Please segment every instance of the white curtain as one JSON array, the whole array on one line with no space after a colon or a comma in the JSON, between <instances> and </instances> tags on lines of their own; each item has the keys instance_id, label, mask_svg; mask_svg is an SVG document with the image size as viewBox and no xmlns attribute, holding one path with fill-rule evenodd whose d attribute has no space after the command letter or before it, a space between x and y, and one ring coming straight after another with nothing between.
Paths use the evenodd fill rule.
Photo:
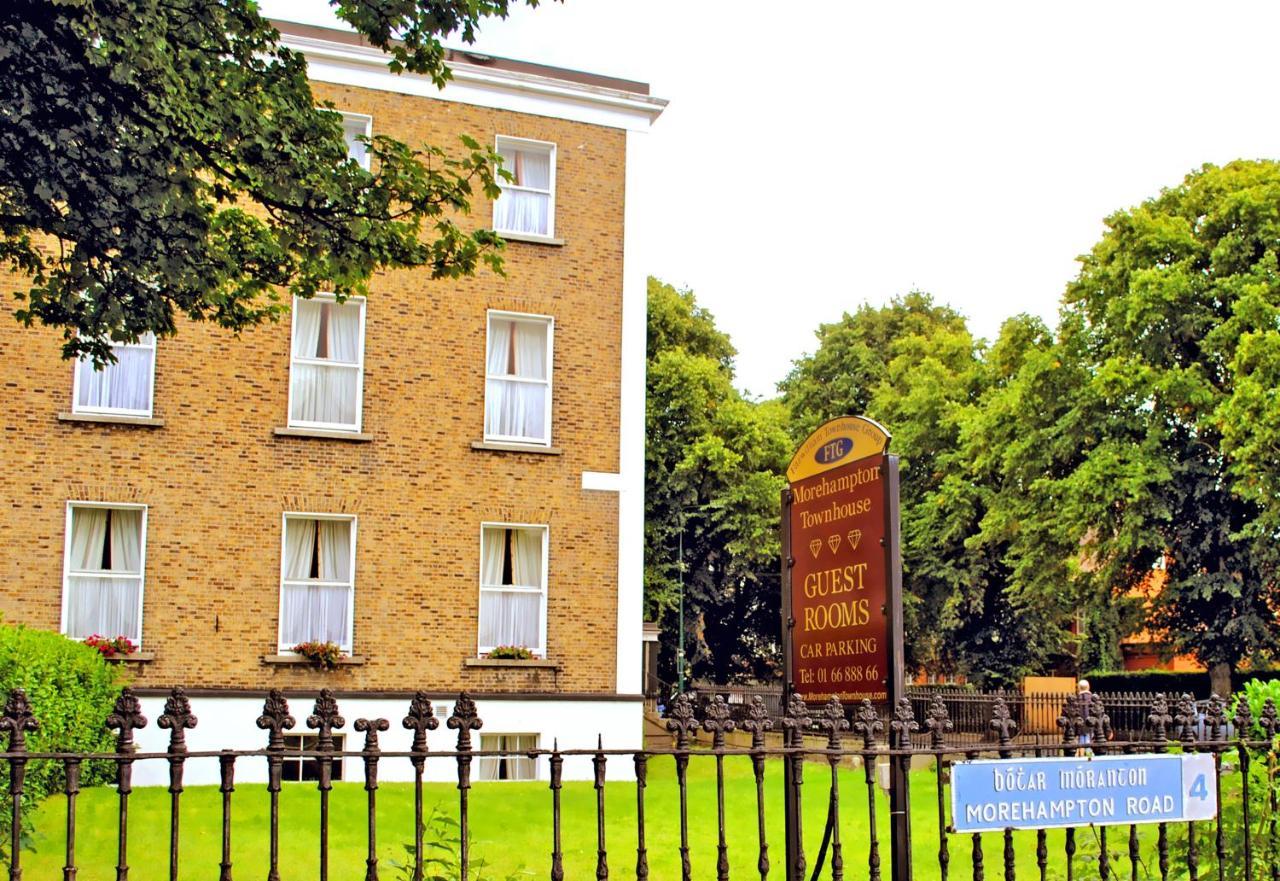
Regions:
<instances>
[{"instance_id":1,"label":"white curtain","mask_svg":"<svg viewBox=\"0 0 1280 881\"><path fill-rule=\"evenodd\" d=\"M351 522L343 520L320 520L290 517L286 521L285 548L285 582L283 586L282 645L289 646L308 641L332 642L345 647L349 642L349 612L351 544ZM315 582L341 582L337 584L323 584Z\"/></svg>"},{"instance_id":2,"label":"white curtain","mask_svg":"<svg viewBox=\"0 0 1280 881\"><path fill-rule=\"evenodd\" d=\"M67 633L74 638L83 638L96 634L108 637L125 636L136 643L140 641L139 601L141 586L141 510L74 507L72 511L71 537L68 562ZM109 571L114 577L95 574Z\"/></svg>"},{"instance_id":3,"label":"white curtain","mask_svg":"<svg viewBox=\"0 0 1280 881\"><path fill-rule=\"evenodd\" d=\"M491 319L487 365L488 378L486 389L486 435L544 441L548 438L546 420L547 380L547 322L538 322ZM504 379L505 376L515 376L527 381Z\"/></svg>"},{"instance_id":4,"label":"white curtain","mask_svg":"<svg viewBox=\"0 0 1280 881\"><path fill-rule=\"evenodd\" d=\"M483 585L496 587L502 585L506 529L499 528L487 528L483 530L482 553L482 572L481 576Z\"/></svg>"},{"instance_id":5,"label":"white curtain","mask_svg":"<svg viewBox=\"0 0 1280 881\"><path fill-rule=\"evenodd\" d=\"M149 345L129 346L115 346L112 350L117 362L97 369L90 359L77 361L78 383L77 407L82 408L116 410L150 414L152 407L152 379L155 353L153 336L148 335L142 340Z\"/></svg>"},{"instance_id":6,"label":"white curtain","mask_svg":"<svg viewBox=\"0 0 1280 881\"><path fill-rule=\"evenodd\" d=\"M526 756L508 756L506 757L482 757L478 765L478 779L483 780L536 780L536 761ZM517 735L503 734L482 735L480 739L480 747L482 751L500 751L525 752L538 749L538 737L534 734Z\"/></svg>"},{"instance_id":7,"label":"white curtain","mask_svg":"<svg viewBox=\"0 0 1280 881\"><path fill-rule=\"evenodd\" d=\"M521 529L485 529L482 553L482 586L480 606L480 646L513 645L542 650L542 531ZM511 540L511 571L503 572L508 532ZM536 591L501 589L512 586L537 589Z\"/></svg>"},{"instance_id":8,"label":"white curtain","mask_svg":"<svg viewBox=\"0 0 1280 881\"><path fill-rule=\"evenodd\" d=\"M498 152L502 155L505 169L515 176L514 186L527 189L515 189L505 181L495 212L495 228L499 231L517 232L539 235L550 235L551 156L549 151L530 151L501 146Z\"/></svg>"},{"instance_id":9,"label":"white curtain","mask_svg":"<svg viewBox=\"0 0 1280 881\"><path fill-rule=\"evenodd\" d=\"M357 423L361 303L349 301L341 304L332 301L295 299L294 360L292 367L292 421L353 426Z\"/></svg>"}]
</instances>

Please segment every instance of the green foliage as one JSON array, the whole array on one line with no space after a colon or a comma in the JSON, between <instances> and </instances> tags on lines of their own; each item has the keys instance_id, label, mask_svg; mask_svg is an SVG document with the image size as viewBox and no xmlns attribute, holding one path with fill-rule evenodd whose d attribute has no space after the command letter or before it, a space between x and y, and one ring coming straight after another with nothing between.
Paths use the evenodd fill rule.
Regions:
<instances>
[{"instance_id":1,"label":"green foliage","mask_svg":"<svg viewBox=\"0 0 1280 881\"><path fill-rule=\"evenodd\" d=\"M40 728L27 734L26 743L29 752L110 752L114 749L112 736L104 724L120 691L115 669L107 664L97 650L59 634L0 623L0 702L15 688L24 689ZM65 778L62 763L36 760L29 762L24 783L23 816L28 825L34 808L46 795L62 790ZM9 775L0 776L0 859L13 844L10 840L12 801L9 791ZM112 765L92 761L83 765L81 782L88 787L111 780Z\"/></svg>"},{"instance_id":2,"label":"green foliage","mask_svg":"<svg viewBox=\"0 0 1280 881\"><path fill-rule=\"evenodd\" d=\"M1075 462L1051 478L1060 535L1080 542L1092 566L1075 579L1105 601L1108 589L1120 596L1143 583L1157 562L1166 565L1167 581L1154 600L1149 626L1166 636L1170 649L1195 655L1205 666L1233 667L1245 659L1264 659L1278 647L1275 613L1279 599L1274 531L1280 513L1263 488L1276 472L1251 453L1267 422L1245 427L1255 388L1248 385L1238 394L1237 376L1257 378L1249 353L1274 327L1280 292L1276 269L1280 235L1280 163L1236 161L1222 168L1206 166L1152 200L1108 217L1108 232L1082 261L1082 272L1066 294L1059 344L1085 375L1072 404L1055 423L1060 436L1076 438L1080 448Z\"/></svg>"},{"instance_id":3,"label":"green foliage","mask_svg":"<svg viewBox=\"0 0 1280 881\"><path fill-rule=\"evenodd\" d=\"M651 278L648 287L648 333L645 564L646 614L663 622L661 662L664 678L674 679L681 573L680 546L684 548L685 643L690 675L720 681L775 680L779 671L779 550L777 526L782 475L790 455L786 408L777 402L757 403L746 399L733 387L733 347L706 310L698 306L692 292L678 290Z\"/></svg>"},{"instance_id":4,"label":"green foliage","mask_svg":"<svg viewBox=\"0 0 1280 881\"><path fill-rule=\"evenodd\" d=\"M1246 701L1252 714L1253 728L1247 732L1237 732L1237 736L1241 736L1256 740L1264 740L1266 735L1259 722L1266 704L1269 699L1275 707L1280 708L1280 680L1264 680L1255 678L1247 681L1234 697L1229 708L1229 717L1234 718L1240 701Z\"/></svg>"},{"instance_id":5,"label":"green foliage","mask_svg":"<svg viewBox=\"0 0 1280 881\"><path fill-rule=\"evenodd\" d=\"M1203 672L1183 672L1152 669L1135 671L1090 671L1086 676L1094 693L1117 692L1151 692L1169 695L1191 694L1198 699L1207 699L1210 694L1209 676Z\"/></svg>"},{"instance_id":6,"label":"green foliage","mask_svg":"<svg viewBox=\"0 0 1280 881\"><path fill-rule=\"evenodd\" d=\"M459 858L462 840L459 822L441 811L437 803L422 821L423 861L423 878L427 881L494 881L494 877L486 872L489 864L485 858L474 854L474 839L468 836L470 854L467 879L462 879L462 870ZM403 845L408 858L400 861L391 861L392 866L403 881L414 881L416 866L416 846L413 841ZM502 881L515 881L533 875L522 867L503 876Z\"/></svg>"},{"instance_id":7,"label":"green foliage","mask_svg":"<svg viewBox=\"0 0 1280 881\"><path fill-rule=\"evenodd\" d=\"M288 307L278 292L309 296L322 288L344 296L364 292L373 272L391 267L425 267L435 279L472 275L482 263L501 272L501 240L490 230L460 225L476 193L497 197L500 157L466 136L453 153L435 145L411 146L379 134L369 144L372 172L347 158L339 115L315 106L302 55L279 47L277 34L252 1L140 0L15 0L0 11L0 85L7 99L0 131L0 260L30 278L15 315L24 323L40 322L63 330L65 355L110 360L111 341L132 341L147 332L171 336L177 313L236 331L278 316ZM509 0L335 0L336 13L394 56L390 68L425 74L442 86L449 76L439 38L455 31L467 42L484 16L506 16Z\"/></svg>"}]
</instances>

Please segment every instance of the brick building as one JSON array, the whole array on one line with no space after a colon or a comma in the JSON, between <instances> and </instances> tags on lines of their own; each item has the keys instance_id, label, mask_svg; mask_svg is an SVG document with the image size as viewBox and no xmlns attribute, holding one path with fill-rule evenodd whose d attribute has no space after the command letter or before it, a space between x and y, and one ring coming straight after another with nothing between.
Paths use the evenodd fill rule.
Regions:
<instances>
[{"instance_id":1,"label":"brick building","mask_svg":"<svg viewBox=\"0 0 1280 881\"><path fill-rule=\"evenodd\" d=\"M645 132L664 106L643 84L454 52L454 80L441 92L425 77L391 75L380 52L339 31L279 23L286 45L307 53L315 95L344 112L349 134L386 133L406 142L455 146L461 133L495 144L517 177L494 205L478 197L473 222L493 225L508 239L505 280L487 272L461 282L431 281L424 272L393 271L374 278L368 300L298 302L290 320L233 336L215 327L182 323L177 337L118 349L119 364L101 372L61 360L57 334L0 321L0 349L8 369L1 407L7 449L0 466L3 494L0 611L5 620L82 636L126 635L140 644L127 665L154 721L168 685L185 683L201 723L187 738L192 749L259 748L266 741L254 725L266 688L283 688L302 718L319 687L336 689L345 717L388 717L384 749L408 749L409 734L398 725L413 690L424 689L441 703L467 689L485 720L480 747L552 745L639 747L641 737L643 437L646 279L634 256L636 174ZM318 672L289 650L305 640L336 641L348 655L334 672ZM480 777L538 773L531 763L489 761ZM491 661L488 650L517 643L533 650L533 660ZM153 725L139 734L143 749L161 747L166 738ZM212 762L191 764L191 783L212 781ZM164 769L145 762L138 771L159 781ZM565 773L587 775L590 766L569 764ZM306 745L301 723L291 744Z\"/></svg>"}]
</instances>

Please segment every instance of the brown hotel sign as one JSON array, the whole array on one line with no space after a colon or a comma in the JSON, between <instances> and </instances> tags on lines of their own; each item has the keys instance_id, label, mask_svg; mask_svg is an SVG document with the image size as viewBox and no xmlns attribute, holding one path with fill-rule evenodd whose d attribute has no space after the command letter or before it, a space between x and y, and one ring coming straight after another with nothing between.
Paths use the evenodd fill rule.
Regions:
<instances>
[{"instance_id":1,"label":"brown hotel sign","mask_svg":"<svg viewBox=\"0 0 1280 881\"><path fill-rule=\"evenodd\" d=\"M783 495L784 625L788 687L814 703L836 696L843 701L867 699L883 703L901 694L901 631L901 595L897 521L897 458L887 455L889 435L880 425L863 417L842 417L821 425L799 448L787 471L790 488Z\"/></svg>"}]
</instances>

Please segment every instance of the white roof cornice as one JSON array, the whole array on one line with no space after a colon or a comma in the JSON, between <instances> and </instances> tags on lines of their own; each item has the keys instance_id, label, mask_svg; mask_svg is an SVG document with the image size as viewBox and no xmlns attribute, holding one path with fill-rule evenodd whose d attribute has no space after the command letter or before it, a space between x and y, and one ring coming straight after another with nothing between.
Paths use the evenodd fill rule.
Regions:
<instances>
[{"instance_id":1,"label":"white roof cornice","mask_svg":"<svg viewBox=\"0 0 1280 881\"><path fill-rule=\"evenodd\" d=\"M661 114L668 101L647 95L519 71L505 70L467 63L449 62L453 77L441 90L427 77L411 73L395 74L387 68L388 56L377 48L295 34L282 29L281 45L303 54L308 62L308 76L314 80L396 92L627 129L644 130Z\"/></svg>"}]
</instances>

